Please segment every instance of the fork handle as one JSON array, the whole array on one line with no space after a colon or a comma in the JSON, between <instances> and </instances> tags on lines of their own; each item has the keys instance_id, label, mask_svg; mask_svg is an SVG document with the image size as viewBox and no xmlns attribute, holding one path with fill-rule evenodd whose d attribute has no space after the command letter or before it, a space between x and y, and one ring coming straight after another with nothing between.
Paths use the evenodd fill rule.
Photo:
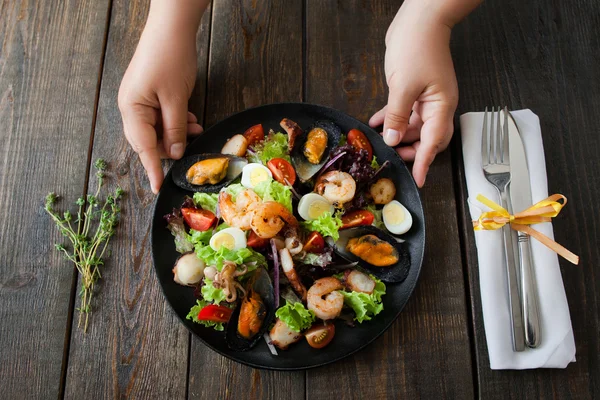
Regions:
<instances>
[{"instance_id":1,"label":"fork handle","mask_svg":"<svg viewBox=\"0 0 600 400\"><path fill-rule=\"evenodd\" d=\"M519 259L521 278L522 278L521 285L522 311L525 323L525 343L527 347L534 348L539 346L541 339L541 332L538 309L537 298L537 293L531 253L531 247L528 235L519 231L518 236Z\"/></svg>"},{"instance_id":2,"label":"fork handle","mask_svg":"<svg viewBox=\"0 0 600 400\"><path fill-rule=\"evenodd\" d=\"M502 229L503 234L508 285L509 303L510 310L512 335L513 350L517 352L524 351L525 347L525 341L523 323L523 316L521 307L521 303L519 295L519 288L517 270L515 260L512 229L509 225L505 225ZM505 209L509 209L507 192L506 188L503 190L499 190L502 204Z\"/></svg>"}]
</instances>

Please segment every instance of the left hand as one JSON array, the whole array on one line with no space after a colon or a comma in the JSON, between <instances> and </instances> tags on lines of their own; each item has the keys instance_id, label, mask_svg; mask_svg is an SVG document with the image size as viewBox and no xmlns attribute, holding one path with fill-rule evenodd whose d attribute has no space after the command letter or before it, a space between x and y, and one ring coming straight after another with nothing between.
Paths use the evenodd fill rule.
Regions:
<instances>
[{"instance_id":1,"label":"left hand","mask_svg":"<svg viewBox=\"0 0 600 400\"><path fill-rule=\"evenodd\" d=\"M370 118L369 125L373 127L383 125L383 135L385 143L391 146L403 145L396 150L405 161L413 161L413 176L418 186L423 187L428 170L436 155L448 146L454 130L453 118L458 102L458 88L449 46L451 28L414 2L406 7L402 7L389 28L386 37L385 71L389 90L388 104Z\"/></svg>"}]
</instances>

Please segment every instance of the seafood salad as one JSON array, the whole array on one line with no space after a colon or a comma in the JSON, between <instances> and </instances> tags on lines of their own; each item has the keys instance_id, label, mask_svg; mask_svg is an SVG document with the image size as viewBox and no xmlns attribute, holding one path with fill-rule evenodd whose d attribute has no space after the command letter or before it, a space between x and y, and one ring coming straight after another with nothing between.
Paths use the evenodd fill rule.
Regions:
<instances>
[{"instance_id":1,"label":"seafood salad","mask_svg":"<svg viewBox=\"0 0 600 400\"><path fill-rule=\"evenodd\" d=\"M379 164L364 133L355 128L345 133L331 121L319 121L305 129L285 117L281 122L281 133L270 130L266 136L262 125L256 125L228 140L220 152L188 156L176 162L172 170L172 178L178 186L190 192L181 206L165 217L180 256L173 267L173 280L195 292L196 304L191 304L187 318L208 328L222 331L229 348L239 351L249 350L264 338L273 354L305 339L311 347L319 349L328 345L336 335L333 320L340 319L352 326L372 320L382 311L386 285L402 282L408 274L410 259L400 237L411 229L412 215L396 198L399 189L386 175L389 161Z\"/></svg>"}]
</instances>

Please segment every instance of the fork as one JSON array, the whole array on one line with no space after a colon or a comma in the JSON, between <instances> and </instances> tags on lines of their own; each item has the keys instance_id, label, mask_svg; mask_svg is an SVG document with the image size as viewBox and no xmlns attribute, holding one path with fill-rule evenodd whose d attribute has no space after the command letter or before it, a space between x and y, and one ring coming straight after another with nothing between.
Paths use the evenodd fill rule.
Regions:
<instances>
[{"instance_id":1,"label":"fork","mask_svg":"<svg viewBox=\"0 0 600 400\"><path fill-rule=\"evenodd\" d=\"M508 188L511 178L509 151L508 116L508 109L504 107L504 123L502 128L500 120L500 106L496 112L493 106L491 110L491 122L488 130L488 109L486 106L482 132L482 169L487 180L497 189L501 202L502 207L508 210ZM513 350L518 352L524 350L525 343L522 313L520 303L517 270L516 268L511 228L507 223L502 229L508 286L510 316Z\"/></svg>"}]
</instances>

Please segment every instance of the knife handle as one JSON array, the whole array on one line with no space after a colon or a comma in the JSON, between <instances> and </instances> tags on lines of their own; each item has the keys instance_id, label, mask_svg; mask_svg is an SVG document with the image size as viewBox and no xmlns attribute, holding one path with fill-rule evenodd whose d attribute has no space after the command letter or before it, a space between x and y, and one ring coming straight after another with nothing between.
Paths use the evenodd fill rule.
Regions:
<instances>
[{"instance_id":1,"label":"knife handle","mask_svg":"<svg viewBox=\"0 0 600 400\"><path fill-rule=\"evenodd\" d=\"M528 347L533 348L538 347L541 341L541 332L538 308L537 299L537 290L531 254L531 247L529 237L526 233L518 232L519 261L520 267L520 273L522 278L521 285L522 312L525 326L525 343Z\"/></svg>"},{"instance_id":2,"label":"knife handle","mask_svg":"<svg viewBox=\"0 0 600 400\"><path fill-rule=\"evenodd\" d=\"M508 281L508 288L510 315L510 319L512 334L513 350L516 352L524 351L525 345L522 309L519 293L518 274L516 263L516 258L514 253L512 229L509 225L505 225L502 229L505 253L507 279ZM506 189L500 192L502 206L507 210L509 206L509 203Z\"/></svg>"}]
</instances>

